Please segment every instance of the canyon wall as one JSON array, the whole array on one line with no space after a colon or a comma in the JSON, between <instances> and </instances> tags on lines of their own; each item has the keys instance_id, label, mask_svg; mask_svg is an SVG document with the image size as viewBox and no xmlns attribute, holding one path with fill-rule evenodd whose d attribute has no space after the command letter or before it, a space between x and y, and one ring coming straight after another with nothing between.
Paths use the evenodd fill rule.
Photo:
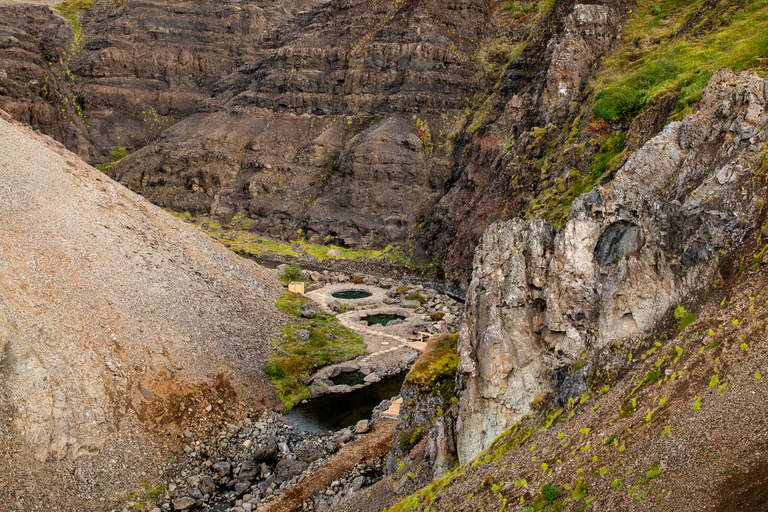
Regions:
<instances>
[{"instance_id":1,"label":"canyon wall","mask_svg":"<svg viewBox=\"0 0 768 512\"><path fill-rule=\"evenodd\" d=\"M459 459L464 463L477 455L499 435L532 410L538 397L555 392L561 404L584 394L597 357L610 346L651 333L678 304L696 308L695 293L717 281L717 258L741 241L765 205L768 83L753 73L736 74L723 68L713 76L696 113L668 125L628 159L610 184L596 188L574 202L570 218L556 234L541 219L497 221L484 234L475 256L473 277L468 290L465 325L460 336L459 411L456 430Z\"/></svg>"}]
</instances>

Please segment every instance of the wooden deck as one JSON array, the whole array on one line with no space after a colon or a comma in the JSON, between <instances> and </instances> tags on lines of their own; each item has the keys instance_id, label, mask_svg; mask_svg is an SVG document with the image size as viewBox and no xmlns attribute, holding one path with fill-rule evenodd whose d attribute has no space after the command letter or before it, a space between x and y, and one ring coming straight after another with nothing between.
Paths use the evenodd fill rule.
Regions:
<instances>
[{"instance_id":1,"label":"wooden deck","mask_svg":"<svg viewBox=\"0 0 768 512\"><path fill-rule=\"evenodd\" d=\"M423 353L425 351L427 343L422 341L414 341L407 344L408 348L414 349L419 351Z\"/></svg>"}]
</instances>

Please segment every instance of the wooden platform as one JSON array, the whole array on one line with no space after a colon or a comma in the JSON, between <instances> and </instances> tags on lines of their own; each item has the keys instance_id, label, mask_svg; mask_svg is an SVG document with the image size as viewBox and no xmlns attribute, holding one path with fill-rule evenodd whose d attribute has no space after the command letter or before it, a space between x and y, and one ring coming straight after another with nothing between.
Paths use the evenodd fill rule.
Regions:
<instances>
[{"instance_id":1,"label":"wooden platform","mask_svg":"<svg viewBox=\"0 0 768 512\"><path fill-rule=\"evenodd\" d=\"M422 341L414 341L407 344L408 348L414 349L419 351L423 353L426 349L427 343Z\"/></svg>"},{"instance_id":2,"label":"wooden platform","mask_svg":"<svg viewBox=\"0 0 768 512\"><path fill-rule=\"evenodd\" d=\"M383 414L384 417L396 418L399 417L400 408L403 401L402 397L394 401L392 404Z\"/></svg>"}]
</instances>

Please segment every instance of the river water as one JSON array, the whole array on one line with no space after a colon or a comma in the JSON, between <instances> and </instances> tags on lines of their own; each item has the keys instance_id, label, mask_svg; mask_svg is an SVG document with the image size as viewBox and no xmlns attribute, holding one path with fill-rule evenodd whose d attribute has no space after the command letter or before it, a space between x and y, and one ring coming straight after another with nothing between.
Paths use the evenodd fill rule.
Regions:
<instances>
[{"instance_id":1,"label":"river water","mask_svg":"<svg viewBox=\"0 0 768 512\"><path fill-rule=\"evenodd\" d=\"M293 408L284 418L288 424L294 426L297 430L318 433L338 430L354 424L363 419L369 419L374 408L384 400L388 400L400 393L401 386L407 371L395 376L386 378L359 390L344 394L327 395L310 400Z\"/></svg>"}]
</instances>

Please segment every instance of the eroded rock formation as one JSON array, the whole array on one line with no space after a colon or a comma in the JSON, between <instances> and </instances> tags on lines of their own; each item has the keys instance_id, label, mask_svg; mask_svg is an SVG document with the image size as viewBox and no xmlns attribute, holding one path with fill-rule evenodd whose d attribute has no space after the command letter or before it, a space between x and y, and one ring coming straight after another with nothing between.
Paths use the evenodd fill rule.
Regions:
<instances>
[{"instance_id":1,"label":"eroded rock formation","mask_svg":"<svg viewBox=\"0 0 768 512\"><path fill-rule=\"evenodd\" d=\"M486 231L475 255L473 278L468 291L465 326L460 339L460 390L457 441L460 462L470 460L506 429L529 412L536 396L556 391L563 402L586 391L587 369L571 373L580 357L587 366L611 344L650 332L676 304L685 303L689 295L715 280L717 255L740 241L764 207L766 126L768 122L768 83L754 74L737 74L725 69L716 72L705 91L698 112L668 126L629 158L609 185L595 189L573 203L571 218L556 235L539 219L496 222Z\"/></svg>"}]
</instances>

